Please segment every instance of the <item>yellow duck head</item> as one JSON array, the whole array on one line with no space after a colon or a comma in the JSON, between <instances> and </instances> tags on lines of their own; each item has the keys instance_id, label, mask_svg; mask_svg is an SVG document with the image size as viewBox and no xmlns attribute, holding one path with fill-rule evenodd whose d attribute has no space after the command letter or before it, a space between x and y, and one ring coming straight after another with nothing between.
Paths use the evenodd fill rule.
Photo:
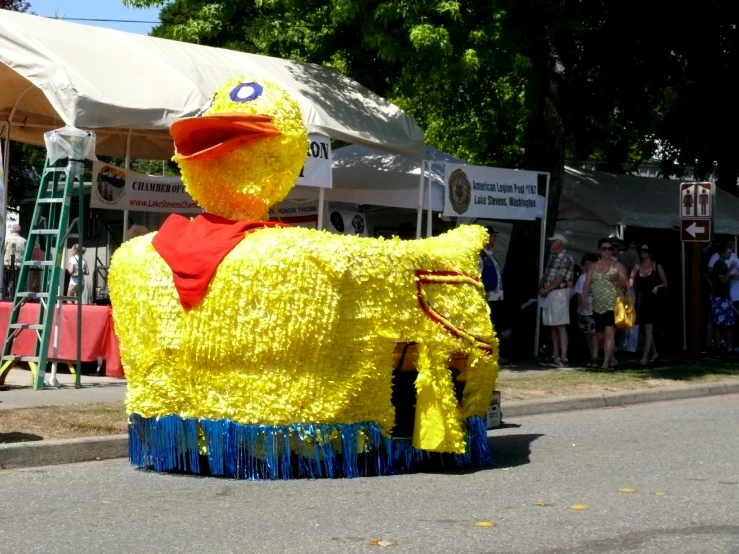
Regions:
<instances>
[{"instance_id":1,"label":"yellow duck head","mask_svg":"<svg viewBox=\"0 0 739 554\"><path fill-rule=\"evenodd\" d=\"M237 77L229 80L220 87L197 116L176 121L169 130L174 140L176 153L173 159L180 167L185 188L195 201L208 212L232 220L262 220L267 218L269 208L283 200L293 186L304 163L308 144L306 131L297 102L280 86L268 81Z\"/></svg>"}]
</instances>

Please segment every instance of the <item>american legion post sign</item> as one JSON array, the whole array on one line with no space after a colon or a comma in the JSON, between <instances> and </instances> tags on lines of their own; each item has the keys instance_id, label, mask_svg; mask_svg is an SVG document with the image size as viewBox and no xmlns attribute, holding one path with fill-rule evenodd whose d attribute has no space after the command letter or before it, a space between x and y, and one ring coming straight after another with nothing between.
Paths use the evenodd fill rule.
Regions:
<instances>
[{"instance_id":1,"label":"american legion post sign","mask_svg":"<svg viewBox=\"0 0 739 554\"><path fill-rule=\"evenodd\" d=\"M493 219L535 220L537 216L538 174L534 172L447 163L445 175L445 196L444 215L454 217L467 217Z\"/></svg>"},{"instance_id":2,"label":"american legion post sign","mask_svg":"<svg viewBox=\"0 0 739 554\"><path fill-rule=\"evenodd\" d=\"M150 176L97 161L93 165L91 207L96 208L148 212L187 213L201 213L201 209L185 190L180 177L172 177ZM330 138L319 135L309 135L309 145L305 164L296 182L297 185L327 188L331 188L332 184Z\"/></svg>"}]
</instances>

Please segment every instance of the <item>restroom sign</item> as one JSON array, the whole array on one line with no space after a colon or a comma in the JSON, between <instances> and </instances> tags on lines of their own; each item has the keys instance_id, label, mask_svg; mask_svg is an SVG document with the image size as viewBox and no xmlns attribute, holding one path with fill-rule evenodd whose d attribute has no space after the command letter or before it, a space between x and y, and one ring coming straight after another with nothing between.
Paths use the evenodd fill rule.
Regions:
<instances>
[{"instance_id":1,"label":"restroom sign","mask_svg":"<svg viewBox=\"0 0 739 554\"><path fill-rule=\"evenodd\" d=\"M680 184L680 208L681 218L690 218L711 219L713 216L714 186L711 182L691 182Z\"/></svg>"}]
</instances>

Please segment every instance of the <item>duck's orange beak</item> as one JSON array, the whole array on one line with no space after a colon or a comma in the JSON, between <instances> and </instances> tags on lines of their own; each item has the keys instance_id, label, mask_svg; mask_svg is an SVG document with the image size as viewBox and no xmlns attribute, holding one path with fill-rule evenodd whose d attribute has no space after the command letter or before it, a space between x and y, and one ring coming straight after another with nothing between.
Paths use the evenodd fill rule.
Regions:
<instances>
[{"instance_id":1,"label":"duck's orange beak","mask_svg":"<svg viewBox=\"0 0 739 554\"><path fill-rule=\"evenodd\" d=\"M173 138L176 151L174 161L209 159L223 155L257 141L280 135L280 131L276 129L272 122L273 118L269 116L253 114L228 113L208 115L183 119L174 122L170 128L170 133Z\"/></svg>"}]
</instances>

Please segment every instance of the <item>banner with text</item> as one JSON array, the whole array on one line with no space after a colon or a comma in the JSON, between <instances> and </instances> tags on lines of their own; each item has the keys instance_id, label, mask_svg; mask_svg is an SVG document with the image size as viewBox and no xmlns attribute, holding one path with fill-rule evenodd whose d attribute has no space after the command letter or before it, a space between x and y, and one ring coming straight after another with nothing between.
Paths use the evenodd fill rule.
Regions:
<instances>
[{"instance_id":1,"label":"banner with text","mask_svg":"<svg viewBox=\"0 0 739 554\"><path fill-rule=\"evenodd\" d=\"M308 134L309 143L307 155L305 163L296 182L296 185L325 188L332 188L332 156L330 138L320 135Z\"/></svg>"},{"instance_id":2,"label":"banner with text","mask_svg":"<svg viewBox=\"0 0 739 554\"><path fill-rule=\"evenodd\" d=\"M150 176L97 161L93 165L91 207L95 208L125 210L145 212L191 213L200 213L202 210L185 190L180 177L172 177ZM332 161L330 139L321 135L309 135L309 145L305 164L295 185L326 188L332 188L331 165Z\"/></svg>"},{"instance_id":3,"label":"banner with text","mask_svg":"<svg viewBox=\"0 0 739 554\"><path fill-rule=\"evenodd\" d=\"M278 221L293 226L313 228L317 228L318 216L318 200L303 201L303 202L286 200L269 210L269 217L270 221Z\"/></svg>"},{"instance_id":4,"label":"banner with text","mask_svg":"<svg viewBox=\"0 0 739 554\"><path fill-rule=\"evenodd\" d=\"M535 220L537 216L537 188L538 173L535 172L446 163L444 216L495 219Z\"/></svg>"},{"instance_id":5,"label":"banner with text","mask_svg":"<svg viewBox=\"0 0 739 554\"><path fill-rule=\"evenodd\" d=\"M131 170L122 169L96 160L93 164L91 207L95 208L125 210L145 212L200 213L201 209L185 190L180 177L162 177L145 175Z\"/></svg>"}]
</instances>

